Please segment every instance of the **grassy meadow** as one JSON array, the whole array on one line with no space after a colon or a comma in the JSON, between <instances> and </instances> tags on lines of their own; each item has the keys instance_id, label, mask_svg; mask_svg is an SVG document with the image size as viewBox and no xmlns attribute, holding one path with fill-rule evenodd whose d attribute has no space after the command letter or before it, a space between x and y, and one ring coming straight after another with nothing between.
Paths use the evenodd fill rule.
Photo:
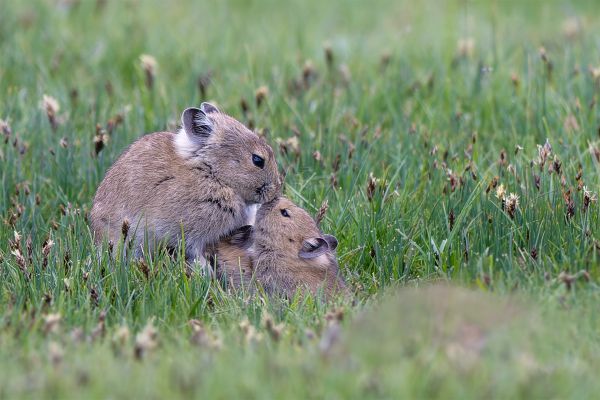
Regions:
<instances>
[{"instance_id":1,"label":"grassy meadow","mask_svg":"<svg viewBox=\"0 0 600 400\"><path fill-rule=\"evenodd\" d=\"M0 398L191 398L587 398L600 389L596 376L600 363L600 205L600 5L593 1L331 1L178 1L4 0L0 8ZM267 138L286 174L284 194L315 215L325 201L329 205L321 229L338 237L340 268L354 296L326 303L310 297L285 300L229 292L217 282L198 275L186 276L184 262L162 254L148 260L128 260L117 245L114 258L95 250L87 218L96 187L119 154L142 133L176 129L182 109L209 100Z\"/></svg>"}]
</instances>

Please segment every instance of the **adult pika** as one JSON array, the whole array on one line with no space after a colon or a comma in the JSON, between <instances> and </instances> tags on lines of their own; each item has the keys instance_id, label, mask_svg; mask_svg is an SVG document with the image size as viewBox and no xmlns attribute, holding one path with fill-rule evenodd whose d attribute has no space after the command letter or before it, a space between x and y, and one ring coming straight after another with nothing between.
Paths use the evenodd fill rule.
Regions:
<instances>
[{"instance_id":1,"label":"adult pika","mask_svg":"<svg viewBox=\"0 0 600 400\"><path fill-rule=\"evenodd\" d=\"M217 276L226 281L235 288L245 286L251 289L255 281L269 294L278 294L291 299L297 291L318 294L321 290L327 298L339 292L346 293L346 285L340 274L336 256L337 239L333 236L322 233L312 217L304 210L286 198L281 197L261 206L257 214L255 226L243 226L218 244L215 251Z\"/></svg>"},{"instance_id":2,"label":"adult pika","mask_svg":"<svg viewBox=\"0 0 600 400\"><path fill-rule=\"evenodd\" d=\"M187 108L182 114L182 128L178 133L160 132L143 136L127 148L106 174L96 193L91 213L91 227L98 244L105 238L115 243L121 238L124 221L128 221L130 227L127 240L133 241L136 256L142 256L145 242L150 252L158 242L175 249L184 234L186 259L207 266L204 257L205 247L243 225L253 223L258 206L273 199L279 192L281 185L274 153L265 140L249 130L242 123L223 113L210 103L202 103L200 108Z\"/></svg>"}]
</instances>

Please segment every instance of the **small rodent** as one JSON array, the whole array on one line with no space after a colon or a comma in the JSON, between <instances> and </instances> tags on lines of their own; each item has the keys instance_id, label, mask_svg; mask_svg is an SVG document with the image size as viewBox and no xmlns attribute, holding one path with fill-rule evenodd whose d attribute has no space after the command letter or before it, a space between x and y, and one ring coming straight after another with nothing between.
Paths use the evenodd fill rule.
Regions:
<instances>
[{"instance_id":1,"label":"small rodent","mask_svg":"<svg viewBox=\"0 0 600 400\"><path fill-rule=\"evenodd\" d=\"M125 151L107 172L96 193L91 212L91 227L98 244L105 238L115 243L122 238L124 221L128 222L127 240L132 240L138 258L145 251L144 244L150 252L159 243L173 249L177 247L184 233L186 260L199 262L203 266L207 265L204 255L206 246L244 225L253 223L258 205L272 200L278 195L281 184L274 153L265 140L252 132L237 120L221 112L212 104L202 103L200 108L187 108L182 114L182 127L178 133L160 132L142 136Z\"/></svg>"},{"instance_id":2,"label":"small rodent","mask_svg":"<svg viewBox=\"0 0 600 400\"><path fill-rule=\"evenodd\" d=\"M340 274L336 256L337 239L333 236L322 233L312 217L303 209L284 197L279 197L268 203L262 205L258 211L255 225L241 227L226 238L220 241L213 251L216 258L216 266L217 276L235 288L245 287L251 288L255 281L269 294L278 294L291 299L298 290L318 294L321 289L326 298L340 292L346 293L346 285Z\"/></svg>"}]
</instances>

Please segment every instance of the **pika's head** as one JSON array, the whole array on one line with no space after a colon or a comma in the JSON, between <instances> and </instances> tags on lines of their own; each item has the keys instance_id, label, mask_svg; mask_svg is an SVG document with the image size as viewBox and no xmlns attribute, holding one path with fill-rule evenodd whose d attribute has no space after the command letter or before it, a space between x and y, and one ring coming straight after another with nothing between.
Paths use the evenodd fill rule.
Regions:
<instances>
[{"instance_id":1,"label":"pika's head","mask_svg":"<svg viewBox=\"0 0 600 400\"><path fill-rule=\"evenodd\" d=\"M258 211L253 235L255 242L292 260L301 260L310 265L333 269L329 272L337 275L337 266L335 250L338 244L337 240L334 236L322 233L313 218L303 209L284 197L279 197L261 206Z\"/></svg>"},{"instance_id":2,"label":"pika's head","mask_svg":"<svg viewBox=\"0 0 600 400\"><path fill-rule=\"evenodd\" d=\"M254 133L237 120L221 112L213 105L209 103L202 103L200 108L187 108L182 115L182 130L177 134L175 142L177 153L188 161L196 163L201 167L206 169L212 176L223 184L232 188L248 203L264 203L270 201L277 196L281 187L281 182L275 157L272 149L265 140Z\"/></svg>"}]
</instances>

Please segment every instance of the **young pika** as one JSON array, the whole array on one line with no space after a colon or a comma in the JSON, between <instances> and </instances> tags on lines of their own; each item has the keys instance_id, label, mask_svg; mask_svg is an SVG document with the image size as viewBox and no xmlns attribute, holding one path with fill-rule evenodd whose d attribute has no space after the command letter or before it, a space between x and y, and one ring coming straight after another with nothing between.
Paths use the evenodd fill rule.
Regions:
<instances>
[{"instance_id":1,"label":"young pika","mask_svg":"<svg viewBox=\"0 0 600 400\"><path fill-rule=\"evenodd\" d=\"M215 250L217 276L226 281L235 288L243 286L251 288L255 281L269 294L279 294L289 298L293 297L297 290L310 292L316 295L321 289L327 298L338 292L346 292L346 285L340 274L335 252L338 242L334 236L322 233L311 216L303 209L297 206L287 198L281 197L261 206L257 214L255 225L241 227L217 245Z\"/></svg>"},{"instance_id":2,"label":"young pika","mask_svg":"<svg viewBox=\"0 0 600 400\"><path fill-rule=\"evenodd\" d=\"M274 153L265 140L249 130L243 124L218 110L214 105L204 103L198 108L188 108L182 114L182 128L178 133L160 132L142 136L125 151L108 171L95 196L91 213L91 227L98 243L105 238L116 243L122 236L124 220L129 222L128 240L133 241L137 257L143 253L145 243L150 251L159 243L175 249L184 234L186 259L199 262L203 266L207 265L204 257L205 247L243 225L253 223L258 205L272 200L278 194L281 184Z\"/></svg>"}]
</instances>

